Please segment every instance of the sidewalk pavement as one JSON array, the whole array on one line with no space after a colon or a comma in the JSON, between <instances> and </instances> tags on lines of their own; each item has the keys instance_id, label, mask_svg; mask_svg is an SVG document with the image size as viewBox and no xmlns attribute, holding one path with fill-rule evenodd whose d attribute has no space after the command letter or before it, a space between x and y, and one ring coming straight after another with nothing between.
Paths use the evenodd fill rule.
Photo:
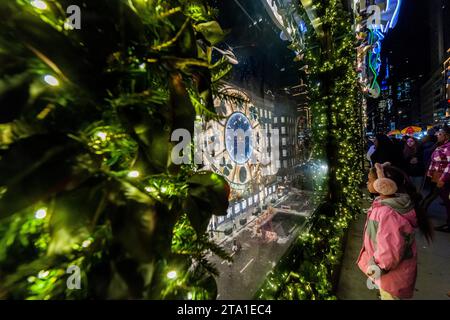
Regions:
<instances>
[{"instance_id":1,"label":"sidewalk pavement","mask_svg":"<svg viewBox=\"0 0 450 320\"><path fill-rule=\"evenodd\" d=\"M413 300L450 300L450 298L447 294L450 290L450 234L440 232L436 232L434 242L429 246L425 239L418 232L416 237L418 253L418 273L416 285L416 291ZM338 288L337 297L342 300L378 300L378 294L377 290L368 290L366 283L367 279L357 266L356 261L361 248L364 225L366 216L363 214L351 226L348 234L348 238L344 255ZM434 225L437 226L444 224L446 219L445 208L441 204L440 197L433 202L428 211L430 217ZM364 209L370 207L370 200L365 199L362 205Z\"/></svg>"}]
</instances>

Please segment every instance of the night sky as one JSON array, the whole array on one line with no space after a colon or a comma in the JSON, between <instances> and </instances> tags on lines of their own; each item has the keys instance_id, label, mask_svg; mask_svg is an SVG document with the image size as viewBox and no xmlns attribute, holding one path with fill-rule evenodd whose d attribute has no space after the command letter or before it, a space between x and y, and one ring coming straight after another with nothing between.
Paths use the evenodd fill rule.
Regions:
<instances>
[{"instance_id":1,"label":"night sky","mask_svg":"<svg viewBox=\"0 0 450 320\"><path fill-rule=\"evenodd\" d=\"M421 74L424 78L430 72L429 41L430 38L428 9L427 0L403 0L400 16L398 23L395 29L387 36L383 45L383 58L388 57L389 61L393 68L393 77L398 78L411 77L418 78Z\"/></svg>"}]
</instances>

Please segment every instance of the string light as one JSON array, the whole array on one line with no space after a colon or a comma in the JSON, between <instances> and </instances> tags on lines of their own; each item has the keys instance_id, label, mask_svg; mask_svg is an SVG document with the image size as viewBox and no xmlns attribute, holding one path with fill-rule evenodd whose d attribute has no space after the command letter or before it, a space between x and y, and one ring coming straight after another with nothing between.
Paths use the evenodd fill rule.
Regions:
<instances>
[{"instance_id":1,"label":"string light","mask_svg":"<svg viewBox=\"0 0 450 320\"><path fill-rule=\"evenodd\" d=\"M173 280L177 278L177 272L175 271L171 271L167 273L167 277L168 279Z\"/></svg>"},{"instance_id":2,"label":"string light","mask_svg":"<svg viewBox=\"0 0 450 320\"><path fill-rule=\"evenodd\" d=\"M134 171L130 171L128 174L128 177L132 178L136 178L139 177L140 174L139 171L133 170Z\"/></svg>"},{"instance_id":3,"label":"string light","mask_svg":"<svg viewBox=\"0 0 450 320\"><path fill-rule=\"evenodd\" d=\"M75 30L74 25L73 27L72 23L68 20L64 22L64 30L69 30L67 31Z\"/></svg>"},{"instance_id":4,"label":"string light","mask_svg":"<svg viewBox=\"0 0 450 320\"><path fill-rule=\"evenodd\" d=\"M47 212L46 208L40 208L42 209L38 209L35 213L35 218L38 219L44 219L46 217L47 213Z\"/></svg>"},{"instance_id":5,"label":"string light","mask_svg":"<svg viewBox=\"0 0 450 320\"><path fill-rule=\"evenodd\" d=\"M45 75L44 77L44 81L51 86L59 86L59 82L58 79L51 75Z\"/></svg>"},{"instance_id":6,"label":"string light","mask_svg":"<svg viewBox=\"0 0 450 320\"><path fill-rule=\"evenodd\" d=\"M44 10L48 8L47 4L43 1L39 0L34 0L30 2L32 3L31 4L35 7L39 9Z\"/></svg>"},{"instance_id":7,"label":"string light","mask_svg":"<svg viewBox=\"0 0 450 320\"><path fill-rule=\"evenodd\" d=\"M107 137L107 133L101 131L97 133L96 136L98 137L103 141L105 141Z\"/></svg>"},{"instance_id":8,"label":"string light","mask_svg":"<svg viewBox=\"0 0 450 320\"><path fill-rule=\"evenodd\" d=\"M90 246L92 242L91 240L85 240L84 242L83 240L82 247L86 248Z\"/></svg>"},{"instance_id":9,"label":"string light","mask_svg":"<svg viewBox=\"0 0 450 320\"><path fill-rule=\"evenodd\" d=\"M38 274L38 278L41 279L45 278L49 275L49 271L43 270L41 270Z\"/></svg>"}]
</instances>

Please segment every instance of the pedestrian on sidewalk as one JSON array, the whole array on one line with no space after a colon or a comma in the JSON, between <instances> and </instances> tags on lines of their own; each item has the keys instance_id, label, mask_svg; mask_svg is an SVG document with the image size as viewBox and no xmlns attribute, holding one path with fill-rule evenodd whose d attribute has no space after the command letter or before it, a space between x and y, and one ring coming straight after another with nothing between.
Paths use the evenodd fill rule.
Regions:
<instances>
[{"instance_id":1,"label":"pedestrian on sidewalk","mask_svg":"<svg viewBox=\"0 0 450 320\"><path fill-rule=\"evenodd\" d=\"M379 289L382 300L390 300L407 299L413 297L417 274L417 254L415 236L416 227L420 229L428 241L432 241L432 229L420 204L422 197L404 172L388 164L383 165L377 164L369 172L369 180L367 184L369 192L380 195L373 202L368 212L364 232L363 245L357 263L359 267Z\"/></svg>"},{"instance_id":2,"label":"pedestrian on sidewalk","mask_svg":"<svg viewBox=\"0 0 450 320\"><path fill-rule=\"evenodd\" d=\"M233 262L232 260L228 260L227 262L228 268L228 276L231 278L233 274L232 269Z\"/></svg>"},{"instance_id":3,"label":"pedestrian on sidewalk","mask_svg":"<svg viewBox=\"0 0 450 320\"><path fill-rule=\"evenodd\" d=\"M432 154L436 148L438 140L437 139L436 131L435 129L431 129L427 131L427 135L422 139L421 147L420 149L422 153L422 157L424 162L425 167L428 168L431 162L431 158Z\"/></svg>"},{"instance_id":4,"label":"pedestrian on sidewalk","mask_svg":"<svg viewBox=\"0 0 450 320\"><path fill-rule=\"evenodd\" d=\"M420 192L425 190L429 191L431 186L431 178L427 176L427 172L431 162L431 157L437 146L437 141L436 130L430 129L427 134L422 140L420 151L422 156L425 171Z\"/></svg>"},{"instance_id":5,"label":"pedestrian on sidewalk","mask_svg":"<svg viewBox=\"0 0 450 320\"><path fill-rule=\"evenodd\" d=\"M239 252L241 249L242 248L240 242L236 239L234 239L233 242L232 248L232 252L236 254L239 253Z\"/></svg>"},{"instance_id":6,"label":"pedestrian on sidewalk","mask_svg":"<svg viewBox=\"0 0 450 320\"><path fill-rule=\"evenodd\" d=\"M439 195L443 201L446 208L447 220L445 224L435 228L438 231L450 233L450 155L450 128L445 127L437 132L438 146L433 153L431 157L431 162L428 171L427 176L430 177L432 183L430 192L424 200L423 206L426 210Z\"/></svg>"},{"instance_id":7,"label":"pedestrian on sidewalk","mask_svg":"<svg viewBox=\"0 0 450 320\"><path fill-rule=\"evenodd\" d=\"M387 136L383 134L377 134L374 142L375 146L375 150L370 158L373 166L376 163L383 163L388 162L398 167L404 167L404 163L402 153L400 147L393 143L393 141Z\"/></svg>"},{"instance_id":8,"label":"pedestrian on sidewalk","mask_svg":"<svg viewBox=\"0 0 450 320\"><path fill-rule=\"evenodd\" d=\"M403 149L403 155L406 166L405 171L409 176L411 180L418 190L420 190L424 173L425 172L423 162L422 155L419 149L420 146L416 139L412 137L408 137L405 145Z\"/></svg>"}]
</instances>

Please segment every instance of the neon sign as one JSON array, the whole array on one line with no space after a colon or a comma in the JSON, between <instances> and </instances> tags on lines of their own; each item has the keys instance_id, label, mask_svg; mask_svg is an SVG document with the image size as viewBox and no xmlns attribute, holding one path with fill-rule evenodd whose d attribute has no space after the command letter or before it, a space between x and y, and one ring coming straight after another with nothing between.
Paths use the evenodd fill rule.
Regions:
<instances>
[{"instance_id":1,"label":"neon sign","mask_svg":"<svg viewBox=\"0 0 450 320\"><path fill-rule=\"evenodd\" d=\"M399 17L402 0L355 0L353 2L355 13L360 17L361 23L357 25L355 29L358 33L357 39L361 41L358 50L358 67L360 83L363 87L363 91L373 98L379 98L381 89L378 81L382 63L381 60L381 53L382 43L387 33L396 26Z\"/></svg>"}]
</instances>

